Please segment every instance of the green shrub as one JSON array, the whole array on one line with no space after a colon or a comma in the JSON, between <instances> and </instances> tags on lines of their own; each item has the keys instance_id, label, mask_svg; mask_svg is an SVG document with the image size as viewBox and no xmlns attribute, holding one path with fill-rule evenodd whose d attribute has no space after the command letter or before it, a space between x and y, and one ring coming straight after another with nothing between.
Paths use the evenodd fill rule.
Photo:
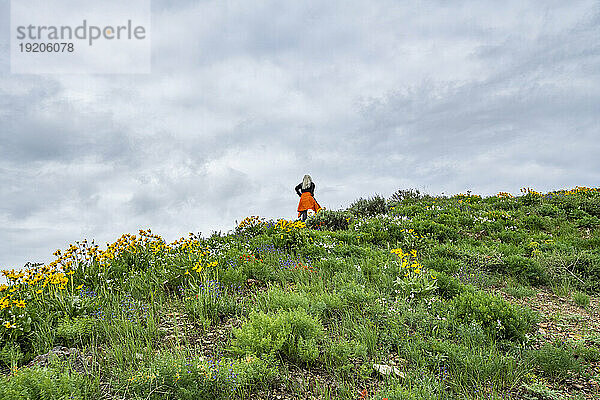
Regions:
<instances>
[{"instance_id":1,"label":"green shrub","mask_svg":"<svg viewBox=\"0 0 600 400\"><path fill-rule=\"evenodd\" d=\"M370 291L363 286L353 281L347 281L340 285L338 282L338 295L344 304L344 305L354 307L361 307L365 305L374 301L377 296L377 294Z\"/></svg>"},{"instance_id":2,"label":"green shrub","mask_svg":"<svg viewBox=\"0 0 600 400\"><path fill-rule=\"evenodd\" d=\"M383 214L387 212L387 207L385 198L378 195L373 196L373 197L366 199L361 198L352 203L348 210L349 211L356 216L371 217L379 214Z\"/></svg>"},{"instance_id":3,"label":"green shrub","mask_svg":"<svg viewBox=\"0 0 600 400\"><path fill-rule=\"evenodd\" d=\"M269 290L257 294L257 302L260 308L265 312L282 310L289 310L298 308L302 308L308 311L311 307L312 299L306 295L295 291L288 291L276 286L272 286L267 289Z\"/></svg>"},{"instance_id":4,"label":"green shrub","mask_svg":"<svg viewBox=\"0 0 600 400\"><path fill-rule=\"evenodd\" d=\"M470 349L476 349L487 346L489 342L486 333L480 324L474 323L469 324L462 324L458 326L456 332L456 336L459 340L459 343L465 346Z\"/></svg>"},{"instance_id":5,"label":"green shrub","mask_svg":"<svg viewBox=\"0 0 600 400\"><path fill-rule=\"evenodd\" d=\"M436 239L440 242L446 242L452 240L457 240L459 237L458 231L455 229L439 223L433 221L427 220L418 220L413 222L414 230L418 232L423 235L431 236Z\"/></svg>"},{"instance_id":6,"label":"green shrub","mask_svg":"<svg viewBox=\"0 0 600 400\"><path fill-rule=\"evenodd\" d=\"M378 389L377 393L372 400L445 400L454 399L447 392L445 387L446 383L435 376L434 374L427 370L419 368L413 368L405 370L406 378L400 381L396 379L388 379L382 383L382 387Z\"/></svg>"},{"instance_id":7,"label":"green shrub","mask_svg":"<svg viewBox=\"0 0 600 400\"><path fill-rule=\"evenodd\" d=\"M383 218L373 218L369 219L365 219L354 222L351 227L355 232L355 238L357 238L360 243L371 243L377 245L390 242L391 241L389 229L390 225L388 220Z\"/></svg>"},{"instance_id":8,"label":"green shrub","mask_svg":"<svg viewBox=\"0 0 600 400\"><path fill-rule=\"evenodd\" d=\"M283 356L293 361L300 361L306 363L314 362L320 354L319 345L324 334L323 327L319 321L309 315L304 309L300 308L295 310L283 311L274 314L252 312L242 327L233 331L235 337L232 343L232 351L237 354L253 354L259 357L266 354Z\"/></svg>"},{"instance_id":9,"label":"green shrub","mask_svg":"<svg viewBox=\"0 0 600 400\"><path fill-rule=\"evenodd\" d=\"M348 212L344 211L323 210L309 217L306 222L307 226L312 229L336 231L337 230L344 230L348 229L349 224L352 214Z\"/></svg>"},{"instance_id":10,"label":"green shrub","mask_svg":"<svg viewBox=\"0 0 600 400\"><path fill-rule=\"evenodd\" d=\"M396 205L392 207L393 211L393 213L399 215L409 217L413 217L423 212L425 207L421 204L417 203L418 204L408 205Z\"/></svg>"},{"instance_id":11,"label":"green shrub","mask_svg":"<svg viewBox=\"0 0 600 400\"><path fill-rule=\"evenodd\" d=\"M13 368L19 366L24 358L24 355L18 343L6 343L0 351L0 366L3 366L7 368Z\"/></svg>"},{"instance_id":12,"label":"green shrub","mask_svg":"<svg viewBox=\"0 0 600 400\"><path fill-rule=\"evenodd\" d=\"M497 245L497 250L503 257L507 257L515 255L523 255L528 253L528 251L522 246L510 243L502 243Z\"/></svg>"},{"instance_id":13,"label":"green shrub","mask_svg":"<svg viewBox=\"0 0 600 400\"><path fill-rule=\"evenodd\" d=\"M582 210L578 208L574 209L569 210L567 215L568 219L574 221L590 217L590 214L589 214L583 210Z\"/></svg>"},{"instance_id":14,"label":"green shrub","mask_svg":"<svg viewBox=\"0 0 600 400\"><path fill-rule=\"evenodd\" d=\"M436 246L431 249L432 253L431 258L439 258L443 260L462 260L465 255L465 251L458 246L459 245L453 244L441 244Z\"/></svg>"},{"instance_id":15,"label":"green shrub","mask_svg":"<svg viewBox=\"0 0 600 400\"><path fill-rule=\"evenodd\" d=\"M540 382L524 383L522 387L527 393L523 393L523 399L532 400L542 399L545 400L563 400L562 392L549 388L546 382L542 381L538 381Z\"/></svg>"},{"instance_id":16,"label":"green shrub","mask_svg":"<svg viewBox=\"0 0 600 400\"><path fill-rule=\"evenodd\" d=\"M554 379L561 380L565 378L571 373L579 373L582 369L581 363L575 359L572 348L568 344L562 343L556 343L554 344L546 343L540 350L530 350L528 356L534 367L539 370L545 375Z\"/></svg>"},{"instance_id":17,"label":"green shrub","mask_svg":"<svg viewBox=\"0 0 600 400\"><path fill-rule=\"evenodd\" d=\"M529 287L518 285L514 286L510 286L503 288L504 292L510 295L515 298L519 299L534 296L536 293L535 289L533 289Z\"/></svg>"},{"instance_id":18,"label":"green shrub","mask_svg":"<svg viewBox=\"0 0 600 400\"><path fill-rule=\"evenodd\" d=\"M335 309L341 308L343 303L341 298L336 293L309 293L301 291L287 291L277 287L270 287L268 290L257 295L257 302L260 308L266 312L275 312L281 310L290 310L298 308L302 308L315 317L320 317Z\"/></svg>"},{"instance_id":19,"label":"green shrub","mask_svg":"<svg viewBox=\"0 0 600 400\"><path fill-rule=\"evenodd\" d=\"M541 204L542 200L543 199L539 196L535 194L531 193L528 193L517 198L517 201L522 204L526 206Z\"/></svg>"},{"instance_id":20,"label":"green shrub","mask_svg":"<svg viewBox=\"0 0 600 400\"><path fill-rule=\"evenodd\" d=\"M466 323L480 323L485 331L491 336L501 339L520 341L526 340L526 334L532 330L536 321L536 315L531 311L511 304L499 297L490 295L479 291L462 293L453 299L454 315L457 320Z\"/></svg>"},{"instance_id":21,"label":"green shrub","mask_svg":"<svg viewBox=\"0 0 600 400\"><path fill-rule=\"evenodd\" d=\"M435 269L435 270L450 273L454 273L460 270L461 268L466 269L466 265L463 261L455 259L449 259L441 257L439 258L427 259L423 261L423 265L428 268Z\"/></svg>"},{"instance_id":22,"label":"green shrub","mask_svg":"<svg viewBox=\"0 0 600 400\"><path fill-rule=\"evenodd\" d=\"M589 344L584 341L573 343L568 342L571 346L572 351L575 358L580 359L586 362L593 363L600 361L600 345ZM590 340L593 344L594 340L595 339L591 338ZM598 342L598 340L595 341Z\"/></svg>"},{"instance_id":23,"label":"green shrub","mask_svg":"<svg viewBox=\"0 0 600 400\"><path fill-rule=\"evenodd\" d=\"M583 198L581 204L582 209L586 211L588 213L593 216L600 217L600 195L599 197L597 192L593 197L591 197Z\"/></svg>"},{"instance_id":24,"label":"green shrub","mask_svg":"<svg viewBox=\"0 0 600 400\"><path fill-rule=\"evenodd\" d=\"M580 228L585 228L594 229L600 226L600 220L598 217L594 216L586 216L575 221L576 226Z\"/></svg>"},{"instance_id":25,"label":"green shrub","mask_svg":"<svg viewBox=\"0 0 600 400\"><path fill-rule=\"evenodd\" d=\"M499 239L504 243L508 243L518 245L523 243L527 237L527 236L524 232L516 231L505 230L494 234Z\"/></svg>"},{"instance_id":26,"label":"green shrub","mask_svg":"<svg viewBox=\"0 0 600 400\"><path fill-rule=\"evenodd\" d=\"M82 400L99 397L98 383L98 379L77 373L64 368L60 368L55 365L50 368L24 368L16 372L13 376L7 377L0 377L0 399L7 400L21 400L25 399L30 400L63 399L82 399Z\"/></svg>"},{"instance_id":27,"label":"green shrub","mask_svg":"<svg viewBox=\"0 0 600 400\"><path fill-rule=\"evenodd\" d=\"M547 224L546 220L544 218L534 214L526 216L521 220L521 222L522 226L526 229L533 231L537 231L545 228Z\"/></svg>"},{"instance_id":28,"label":"green shrub","mask_svg":"<svg viewBox=\"0 0 600 400\"><path fill-rule=\"evenodd\" d=\"M490 205L501 210L506 210L506 211L518 209L520 205L518 198L504 198L492 197L487 199Z\"/></svg>"},{"instance_id":29,"label":"green shrub","mask_svg":"<svg viewBox=\"0 0 600 400\"><path fill-rule=\"evenodd\" d=\"M423 197L418 189L414 189L399 189L391 195L390 200L399 202L408 201L415 201L420 199Z\"/></svg>"},{"instance_id":30,"label":"green shrub","mask_svg":"<svg viewBox=\"0 0 600 400\"><path fill-rule=\"evenodd\" d=\"M590 302L590 296L582 292L576 291L573 295L573 299L577 305L584 308L589 306Z\"/></svg>"},{"instance_id":31,"label":"green shrub","mask_svg":"<svg viewBox=\"0 0 600 400\"><path fill-rule=\"evenodd\" d=\"M91 343L94 339L98 339L101 331L99 328L97 320L89 317L78 317L73 319L60 321L56 329L56 339L58 343L68 347L85 345Z\"/></svg>"},{"instance_id":32,"label":"green shrub","mask_svg":"<svg viewBox=\"0 0 600 400\"><path fill-rule=\"evenodd\" d=\"M236 287L246 283L248 277L245 273L244 269L237 267L234 262L233 265L228 265L224 268L219 268L218 273L218 277L219 281L223 286L228 287ZM237 253L234 259L238 259L239 255Z\"/></svg>"},{"instance_id":33,"label":"green shrub","mask_svg":"<svg viewBox=\"0 0 600 400\"><path fill-rule=\"evenodd\" d=\"M439 212L433 219L434 221L447 226L452 227L456 229L461 227L465 229L466 225L472 226L473 222L471 218L461 218L454 213L450 212Z\"/></svg>"},{"instance_id":34,"label":"green shrub","mask_svg":"<svg viewBox=\"0 0 600 400\"><path fill-rule=\"evenodd\" d=\"M533 259L528 258L517 255L512 255L504 258L504 270L513 276L520 279L525 282L530 284L537 285L547 283L549 280L546 270L542 267L538 261Z\"/></svg>"},{"instance_id":35,"label":"green shrub","mask_svg":"<svg viewBox=\"0 0 600 400\"><path fill-rule=\"evenodd\" d=\"M552 204L546 203L543 204L537 208L537 212L542 216L555 217L560 213L560 209L556 206Z\"/></svg>"},{"instance_id":36,"label":"green shrub","mask_svg":"<svg viewBox=\"0 0 600 400\"><path fill-rule=\"evenodd\" d=\"M486 339L484 333L476 326L469 326L462 333L467 335L463 338L468 345L459 344L448 341L440 341L430 340L425 350L428 357L427 361L431 370L437 371L446 369L448 375L452 377L449 383L455 391L460 392L469 387L476 389L483 387L490 381L502 385L514 380L514 372L518 364L517 359L511 355L506 355L497 348L494 344L487 341L481 342ZM475 342L478 338L480 342ZM474 398L482 398L478 396Z\"/></svg>"},{"instance_id":37,"label":"green shrub","mask_svg":"<svg viewBox=\"0 0 600 400\"><path fill-rule=\"evenodd\" d=\"M569 265L569 269L579 277L584 280L583 289L590 291L596 291L600 290L600 254L588 251L582 251L563 258L562 263L558 272L564 272L564 267Z\"/></svg>"},{"instance_id":38,"label":"green shrub","mask_svg":"<svg viewBox=\"0 0 600 400\"><path fill-rule=\"evenodd\" d=\"M437 278L437 282L438 292L441 297L447 299L451 299L455 297L462 292L473 289L468 288L457 279L442 272L432 271Z\"/></svg>"},{"instance_id":39,"label":"green shrub","mask_svg":"<svg viewBox=\"0 0 600 400\"><path fill-rule=\"evenodd\" d=\"M338 341L330 341L324 347L324 354L323 356L326 364L333 366L344 366L351 358L364 357L367 355L367 349L364 343L357 340L348 341L340 340Z\"/></svg>"},{"instance_id":40,"label":"green shrub","mask_svg":"<svg viewBox=\"0 0 600 400\"><path fill-rule=\"evenodd\" d=\"M136 371L122 385L122 391L127 394L126 398L130 398L133 393L135 397L151 400L173 399L194 400L203 400L239 398L241 391L254 387L268 385L276 375L276 368L272 366L272 361L266 358L247 357L242 360L220 359L211 359L196 355L188 356L163 352L156 355L149 366Z\"/></svg>"}]
</instances>

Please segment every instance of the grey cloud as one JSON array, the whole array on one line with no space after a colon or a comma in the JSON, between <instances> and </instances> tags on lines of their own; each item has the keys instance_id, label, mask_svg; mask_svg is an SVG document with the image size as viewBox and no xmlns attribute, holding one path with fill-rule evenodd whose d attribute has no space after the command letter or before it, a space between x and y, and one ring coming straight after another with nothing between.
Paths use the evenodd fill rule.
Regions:
<instances>
[{"instance_id":1,"label":"grey cloud","mask_svg":"<svg viewBox=\"0 0 600 400\"><path fill-rule=\"evenodd\" d=\"M364 105L362 115L367 122L364 129L376 132L381 141L368 149L381 152L386 148L420 155L417 161L426 163L428 158L444 156L467 158L482 151L490 151L507 146L524 137L533 138L549 145L554 155L543 157L546 163L567 162L571 157L567 156L557 160L555 155L561 151L560 142L581 139L588 149L584 154L598 149L592 137L599 124L600 97L597 93L600 82L577 67L565 72L565 65L591 63L600 68L600 47L586 40L600 32L593 19L576 27L580 35L579 40L570 39L573 32L569 29L556 35L517 44L512 41L496 46L494 52L486 51L478 55L486 59L498 53L514 56L511 60L493 68L497 71L484 81L460 83L428 83ZM536 149L529 149L529 157L537 157Z\"/></svg>"},{"instance_id":2,"label":"grey cloud","mask_svg":"<svg viewBox=\"0 0 600 400\"><path fill-rule=\"evenodd\" d=\"M0 104L0 133L1 131L0 158L22 164L43 161L59 160L63 162L68 162L74 159L94 156L109 162L121 159L129 154L126 132L121 131L110 123L110 115L89 111L85 114L79 113L67 99L62 98L62 89L56 81L48 80L34 80L33 86L23 78L13 78L18 81L22 80L30 88L23 93L13 94L0 88L1 99Z\"/></svg>"}]
</instances>

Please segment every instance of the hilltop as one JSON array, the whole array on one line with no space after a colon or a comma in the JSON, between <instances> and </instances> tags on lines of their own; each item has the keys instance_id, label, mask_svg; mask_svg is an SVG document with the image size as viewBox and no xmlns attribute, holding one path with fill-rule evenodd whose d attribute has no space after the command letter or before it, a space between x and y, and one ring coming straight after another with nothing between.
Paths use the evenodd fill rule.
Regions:
<instances>
[{"instance_id":1,"label":"hilltop","mask_svg":"<svg viewBox=\"0 0 600 400\"><path fill-rule=\"evenodd\" d=\"M3 271L9 284L0 286L0 398L139 399L585 399L600 399L600 188L577 188L544 193L525 188L516 198L506 192L485 198L469 193L449 197L424 195L415 190L399 190L388 199L377 196L355 201L348 209L318 212L306 221L266 220L256 216L246 218L231 233L202 237L194 233L170 243L148 229L124 235L104 249L84 239L56 252L54 262L20 271Z\"/></svg>"}]
</instances>

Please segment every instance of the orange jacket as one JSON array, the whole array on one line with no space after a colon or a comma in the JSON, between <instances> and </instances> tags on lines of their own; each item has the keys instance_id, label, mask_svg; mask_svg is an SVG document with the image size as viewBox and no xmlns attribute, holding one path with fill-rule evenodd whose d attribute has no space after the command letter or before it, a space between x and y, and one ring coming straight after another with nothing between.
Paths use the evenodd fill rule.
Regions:
<instances>
[{"instance_id":1,"label":"orange jacket","mask_svg":"<svg viewBox=\"0 0 600 400\"><path fill-rule=\"evenodd\" d=\"M298 217L302 211L310 210L311 209L316 212L318 212L321 208L321 207L316 201L309 191L304 193L302 193L300 199L297 211L299 212L299 213Z\"/></svg>"}]
</instances>

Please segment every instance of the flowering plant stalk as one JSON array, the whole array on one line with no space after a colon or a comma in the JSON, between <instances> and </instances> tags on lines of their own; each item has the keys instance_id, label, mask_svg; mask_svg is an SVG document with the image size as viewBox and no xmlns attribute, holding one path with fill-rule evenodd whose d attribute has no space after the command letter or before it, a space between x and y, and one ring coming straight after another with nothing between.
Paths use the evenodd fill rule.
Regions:
<instances>
[{"instance_id":1,"label":"flowering plant stalk","mask_svg":"<svg viewBox=\"0 0 600 400\"><path fill-rule=\"evenodd\" d=\"M417 261L417 253L415 249L408 253L403 252L401 248L391 250L391 252L397 256L396 261L400 263L400 274L394 282L396 286L396 293L403 298L412 300L427 297L434 293L437 289L437 277Z\"/></svg>"}]
</instances>

